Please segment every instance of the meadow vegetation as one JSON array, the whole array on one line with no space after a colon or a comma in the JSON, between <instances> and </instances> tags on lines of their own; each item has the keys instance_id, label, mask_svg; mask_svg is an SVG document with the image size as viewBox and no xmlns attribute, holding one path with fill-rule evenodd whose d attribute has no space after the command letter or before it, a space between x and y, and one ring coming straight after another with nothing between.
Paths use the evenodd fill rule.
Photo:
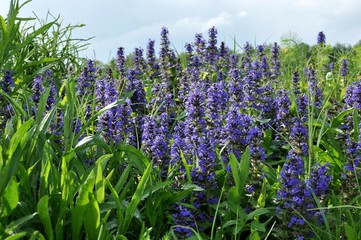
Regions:
<instances>
[{"instance_id":1,"label":"meadow vegetation","mask_svg":"<svg viewBox=\"0 0 361 240\"><path fill-rule=\"evenodd\" d=\"M72 39L72 31L84 25L62 26L60 18L49 16L50 21L40 21L40 26L34 24L34 19L19 17L19 11L24 4L12 0L6 17L0 17L0 239L312 239L361 239L360 163L361 159L360 123L361 105L361 43L352 46L339 44L327 45L325 32L316 33L314 46L310 46L300 41L295 33L286 33L279 43L267 44L235 43L232 49L217 40L217 28L210 28L207 37L197 33L180 54L171 47L171 35L165 27L160 30L159 53L155 53L156 40L149 40L144 49L140 47L128 53L120 46L113 61L103 64L93 60L80 58L78 53L88 45L88 39Z\"/></svg>"}]
</instances>

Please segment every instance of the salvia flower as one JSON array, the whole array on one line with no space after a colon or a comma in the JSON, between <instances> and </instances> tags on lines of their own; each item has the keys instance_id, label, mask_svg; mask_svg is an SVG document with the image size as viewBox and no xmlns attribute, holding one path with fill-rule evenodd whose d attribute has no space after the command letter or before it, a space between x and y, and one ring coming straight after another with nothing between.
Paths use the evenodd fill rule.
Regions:
<instances>
[{"instance_id":1,"label":"salvia flower","mask_svg":"<svg viewBox=\"0 0 361 240\"><path fill-rule=\"evenodd\" d=\"M135 69L129 69L128 72L128 76L127 91L135 91L131 97L131 101L133 105L133 110L138 109L142 110L144 107L146 103L146 94L144 88L144 84L142 80L140 80L137 74L137 70Z\"/></svg>"},{"instance_id":2,"label":"salvia flower","mask_svg":"<svg viewBox=\"0 0 361 240\"><path fill-rule=\"evenodd\" d=\"M208 88L207 92L206 115L208 119L208 126L210 129L212 135L216 142L219 143L223 142L223 128L222 124L224 121L225 112L227 111L228 107L227 102L228 104L228 95L226 90L226 86L224 81L220 81L219 83L214 83Z\"/></svg>"},{"instance_id":3,"label":"salvia flower","mask_svg":"<svg viewBox=\"0 0 361 240\"><path fill-rule=\"evenodd\" d=\"M346 144L347 148L345 152L345 156L347 160L344 166L344 171L341 176L344 202L346 204L360 194L358 185L358 181L360 174L361 152L361 145L359 141L355 141L350 134L346 134Z\"/></svg>"},{"instance_id":4,"label":"salvia flower","mask_svg":"<svg viewBox=\"0 0 361 240\"><path fill-rule=\"evenodd\" d=\"M124 49L123 47L119 47L117 51L116 62L116 64L121 76L124 77L126 76L125 65L126 60L125 55Z\"/></svg>"},{"instance_id":5,"label":"salvia flower","mask_svg":"<svg viewBox=\"0 0 361 240\"><path fill-rule=\"evenodd\" d=\"M171 53L169 37L169 32L167 28L163 27L161 30L160 55L159 53L160 63L160 69L163 71L165 71L170 67L171 63L170 64Z\"/></svg>"},{"instance_id":6,"label":"salvia flower","mask_svg":"<svg viewBox=\"0 0 361 240\"><path fill-rule=\"evenodd\" d=\"M281 62L279 59L279 45L275 42L272 47L271 50L271 59L270 63L271 67L271 77L272 79L276 79L277 77L281 75L280 69L281 67Z\"/></svg>"},{"instance_id":7,"label":"salvia flower","mask_svg":"<svg viewBox=\"0 0 361 240\"><path fill-rule=\"evenodd\" d=\"M265 47L262 45L258 45L257 48L257 53L258 61L260 62L260 66L262 70L264 78L268 78L271 74L269 70L269 67L267 55L265 53Z\"/></svg>"},{"instance_id":8,"label":"salvia flower","mask_svg":"<svg viewBox=\"0 0 361 240\"><path fill-rule=\"evenodd\" d=\"M348 75L349 71L349 66L348 68L349 63L347 59L342 59L341 63L340 72L340 76L344 77Z\"/></svg>"},{"instance_id":9,"label":"salvia flower","mask_svg":"<svg viewBox=\"0 0 361 240\"><path fill-rule=\"evenodd\" d=\"M251 117L247 115L240 112L240 107L236 104L232 104L227 114L225 128L224 126L225 135L227 136L225 140L229 142L228 147L228 153L234 153L237 158L240 158L242 153L244 152L249 143L250 137L249 139L248 133L253 123Z\"/></svg>"},{"instance_id":10,"label":"salvia flower","mask_svg":"<svg viewBox=\"0 0 361 240\"><path fill-rule=\"evenodd\" d=\"M8 70L3 70L4 76L3 74L2 81L0 81L0 87L5 93L9 94L11 92L14 85L14 83L12 75L13 72Z\"/></svg>"},{"instance_id":11,"label":"salvia flower","mask_svg":"<svg viewBox=\"0 0 361 240\"><path fill-rule=\"evenodd\" d=\"M156 60L155 50L154 46L155 42L154 40L149 39L147 47L147 51L146 55L147 59L148 71L150 73L150 77L153 78L158 75L159 67L159 65L157 61Z\"/></svg>"},{"instance_id":12,"label":"salvia flower","mask_svg":"<svg viewBox=\"0 0 361 240\"><path fill-rule=\"evenodd\" d=\"M195 36L194 47L195 51L198 55L203 56L204 54L206 43L206 41L204 39L202 34L198 33Z\"/></svg>"},{"instance_id":13,"label":"salvia flower","mask_svg":"<svg viewBox=\"0 0 361 240\"><path fill-rule=\"evenodd\" d=\"M321 46L321 47L325 45L326 43L326 37L325 35L322 31L318 33L317 40L317 44Z\"/></svg>"},{"instance_id":14,"label":"salvia flower","mask_svg":"<svg viewBox=\"0 0 361 240\"><path fill-rule=\"evenodd\" d=\"M35 107L37 107L39 103L41 95L43 94L43 84L42 86L43 81L42 77L39 75L33 79L33 82L32 89L33 95L31 99L35 103Z\"/></svg>"},{"instance_id":15,"label":"salvia flower","mask_svg":"<svg viewBox=\"0 0 361 240\"><path fill-rule=\"evenodd\" d=\"M137 74L140 75L143 73L146 68L146 64L145 60L143 56L143 49L141 48L135 48L133 56L134 67Z\"/></svg>"},{"instance_id":16,"label":"salvia flower","mask_svg":"<svg viewBox=\"0 0 361 240\"><path fill-rule=\"evenodd\" d=\"M244 48L244 56L242 60L241 67L243 68L243 72L247 73L248 74L251 69L252 57L252 55L254 50L252 46L249 42L246 42L243 48Z\"/></svg>"},{"instance_id":17,"label":"salvia flower","mask_svg":"<svg viewBox=\"0 0 361 240\"><path fill-rule=\"evenodd\" d=\"M11 104L6 102L3 106L2 103L4 100L4 95L3 97L0 93L0 124L1 122L0 126L3 127L6 125L7 120L9 120L14 112L12 107ZM4 92L8 94L11 93L12 90L14 86L14 83L12 75L12 71L6 71L4 70L3 72L4 74L1 81L0 82L0 87Z\"/></svg>"},{"instance_id":18,"label":"salvia flower","mask_svg":"<svg viewBox=\"0 0 361 240\"><path fill-rule=\"evenodd\" d=\"M168 148L168 131L165 127L158 123L154 116L148 116L144 118L144 122L142 136L142 146L143 150L147 153L153 163L160 168L161 176L166 178L168 169L169 162L168 155L169 157ZM159 120L163 119L165 120L168 116L162 116ZM162 115L167 115L166 113L162 113Z\"/></svg>"},{"instance_id":19,"label":"salvia flower","mask_svg":"<svg viewBox=\"0 0 361 240\"><path fill-rule=\"evenodd\" d=\"M318 82L315 75L315 70L313 69L309 69L308 72L308 76L309 82L308 80L309 86L309 93L312 101L314 105L317 109L321 109L322 108L322 104L323 98L322 92L319 86L318 87Z\"/></svg>"},{"instance_id":20,"label":"salvia flower","mask_svg":"<svg viewBox=\"0 0 361 240\"><path fill-rule=\"evenodd\" d=\"M323 200L325 196L331 181L331 176L327 175L330 169L330 164L325 163L327 164L320 165L322 164L315 164L312 168L309 179L307 181L307 185L312 189L316 196L318 196L319 200Z\"/></svg>"},{"instance_id":21,"label":"salvia flower","mask_svg":"<svg viewBox=\"0 0 361 240\"><path fill-rule=\"evenodd\" d=\"M292 104L290 99L289 98L287 93L286 90L282 89L278 92L278 96L275 101L276 107L276 118L277 130L280 132L285 133L289 131L291 122L290 108Z\"/></svg>"},{"instance_id":22,"label":"salvia flower","mask_svg":"<svg viewBox=\"0 0 361 240\"><path fill-rule=\"evenodd\" d=\"M95 84L97 76L96 74L97 70L97 69L94 65L94 61L92 60L88 60L86 65L81 73L81 75L78 79L77 89L79 93L80 96L89 95L89 94L93 94Z\"/></svg>"},{"instance_id":23,"label":"salvia flower","mask_svg":"<svg viewBox=\"0 0 361 240\"><path fill-rule=\"evenodd\" d=\"M190 209L186 207L179 204L178 204L174 206L173 211L172 218L173 216L174 225L176 225L175 230L176 233L179 238L183 239L191 237L193 234L192 230L189 228L196 228L196 222L194 218L194 216Z\"/></svg>"},{"instance_id":24,"label":"salvia flower","mask_svg":"<svg viewBox=\"0 0 361 240\"><path fill-rule=\"evenodd\" d=\"M304 93L297 96L296 101L296 103L298 111L299 116L301 120L306 121L307 121L308 117L308 97L306 93Z\"/></svg>"},{"instance_id":25,"label":"salvia flower","mask_svg":"<svg viewBox=\"0 0 361 240\"><path fill-rule=\"evenodd\" d=\"M216 62L217 58L218 50L216 45L217 43L217 31L215 27L213 26L214 27L210 28L208 32L209 36L208 44L207 49L206 60L212 65Z\"/></svg>"},{"instance_id":26,"label":"salvia flower","mask_svg":"<svg viewBox=\"0 0 361 240\"><path fill-rule=\"evenodd\" d=\"M322 215L320 211L312 210L317 207L313 193L322 203L326 196L331 179L329 175L329 165L321 165L317 164L313 166L309 178L305 180L304 173L304 160L308 155L308 151L307 140L308 136L306 128L301 120L295 118L293 127L290 136L290 140L292 148L289 152L285 163L280 173L280 188L278 191L278 198L280 209L280 216L284 225L288 226L290 234L294 237L301 236L311 237L312 231L305 224L305 220L309 221L314 220L318 222L318 224L322 224Z\"/></svg>"},{"instance_id":27,"label":"salvia flower","mask_svg":"<svg viewBox=\"0 0 361 240\"><path fill-rule=\"evenodd\" d=\"M299 95L301 93L300 88L300 82L299 73L300 72L296 71L292 74L292 89L294 93L294 94Z\"/></svg>"}]
</instances>

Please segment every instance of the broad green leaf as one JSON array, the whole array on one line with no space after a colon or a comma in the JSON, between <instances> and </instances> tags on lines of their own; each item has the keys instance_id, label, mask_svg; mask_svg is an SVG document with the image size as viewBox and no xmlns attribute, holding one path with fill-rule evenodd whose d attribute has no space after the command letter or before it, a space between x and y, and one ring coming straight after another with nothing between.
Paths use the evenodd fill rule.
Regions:
<instances>
[{"instance_id":1,"label":"broad green leaf","mask_svg":"<svg viewBox=\"0 0 361 240\"><path fill-rule=\"evenodd\" d=\"M241 158L240 169L240 187L241 191L243 191L245 186L245 184L248 178L250 169L250 152L249 147L247 147Z\"/></svg>"},{"instance_id":2,"label":"broad green leaf","mask_svg":"<svg viewBox=\"0 0 361 240\"><path fill-rule=\"evenodd\" d=\"M229 157L229 161L231 168L232 176L236 186L239 192L241 192L241 180L239 172L239 165L238 161L233 153L231 153Z\"/></svg>"},{"instance_id":3,"label":"broad green leaf","mask_svg":"<svg viewBox=\"0 0 361 240\"><path fill-rule=\"evenodd\" d=\"M96 171L95 188L95 194L96 198L99 203L103 203L104 202L105 194L105 184L104 180L102 167L100 163L98 162L97 161L96 167Z\"/></svg>"},{"instance_id":4,"label":"broad green leaf","mask_svg":"<svg viewBox=\"0 0 361 240\"><path fill-rule=\"evenodd\" d=\"M88 194L89 202L87 205L84 215L84 224L86 232L88 239L92 240L96 240L98 237L100 225L100 211L98 203L95 198L93 194L89 192Z\"/></svg>"},{"instance_id":5,"label":"broad green leaf","mask_svg":"<svg viewBox=\"0 0 361 240\"><path fill-rule=\"evenodd\" d=\"M247 221L252 219L257 216L263 215L264 214L269 213L269 210L264 208L261 208L257 209L253 211L247 215Z\"/></svg>"},{"instance_id":6,"label":"broad green leaf","mask_svg":"<svg viewBox=\"0 0 361 240\"><path fill-rule=\"evenodd\" d=\"M252 240L261 240L261 239L257 231L255 231L252 227L251 229L251 233L249 239Z\"/></svg>"},{"instance_id":7,"label":"broad green leaf","mask_svg":"<svg viewBox=\"0 0 361 240\"><path fill-rule=\"evenodd\" d=\"M145 158L143 154L137 149L133 146L129 145L121 145L120 144L119 149L121 152L125 152L126 155L129 160L129 163L135 164L136 168L141 172L139 173L143 173L145 169L149 164L149 162L147 158Z\"/></svg>"},{"instance_id":8,"label":"broad green leaf","mask_svg":"<svg viewBox=\"0 0 361 240\"><path fill-rule=\"evenodd\" d=\"M348 224L345 224L345 231L347 239L352 240L356 240L358 239L356 230Z\"/></svg>"},{"instance_id":9,"label":"broad green leaf","mask_svg":"<svg viewBox=\"0 0 361 240\"><path fill-rule=\"evenodd\" d=\"M23 150L25 146L33 134L29 130L32 125L33 120L29 120L21 125L14 135L12 137L10 141L9 147L7 150L8 159L5 162L5 166L3 166L1 173L0 171L1 176L0 187L0 197L3 192L5 187L13 176L16 174L18 166L23 155Z\"/></svg>"},{"instance_id":10,"label":"broad green leaf","mask_svg":"<svg viewBox=\"0 0 361 240\"><path fill-rule=\"evenodd\" d=\"M234 186L232 186L228 191L228 203L231 210L236 214L240 212L240 207L241 201L240 203L241 198L240 191L238 187Z\"/></svg>"},{"instance_id":11,"label":"broad green leaf","mask_svg":"<svg viewBox=\"0 0 361 240\"><path fill-rule=\"evenodd\" d=\"M2 213L3 217L5 217L12 213L15 208L16 208L19 201L18 183L16 182L15 178L12 178L6 187L1 198L2 207L4 208Z\"/></svg>"},{"instance_id":12,"label":"broad green leaf","mask_svg":"<svg viewBox=\"0 0 361 240\"><path fill-rule=\"evenodd\" d=\"M4 42L8 39L5 39L8 37L8 33L6 25L4 18L0 15L0 23L1 31L3 35L4 39L0 39L3 40Z\"/></svg>"},{"instance_id":13,"label":"broad green leaf","mask_svg":"<svg viewBox=\"0 0 361 240\"><path fill-rule=\"evenodd\" d=\"M259 232L264 232L266 231L266 227L265 224L261 223L258 221L252 221L251 224L251 228Z\"/></svg>"},{"instance_id":14,"label":"broad green leaf","mask_svg":"<svg viewBox=\"0 0 361 240\"><path fill-rule=\"evenodd\" d=\"M266 201L266 190L268 185L269 187L268 180L265 178L263 178L262 188L259 196L257 200L257 205L260 207L265 207Z\"/></svg>"},{"instance_id":15,"label":"broad green leaf","mask_svg":"<svg viewBox=\"0 0 361 240\"><path fill-rule=\"evenodd\" d=\"M76 200L75 206L71 213L72 217L71 226L72 224L72 235L74 239L79 239L80 235L81 226L83 225L84 215L90 200L89 199L89 193L92 193L92 190L94 186L95 180L94 175L90 174L85 182L81 187L79 191L79 194Z\"/></svg>"},{"instance_id":16,"label":"broad green leaf","mask_svg":"<svg viewBox=\"0 0 361 240\"><path fill-rule=\"evenodd\" d=\"M39 200L39 201L37 205L37 208L39 215L40 220L44 227L47 238L51 240L54 239L52 225L50 217L48 203L49 205L49 197L46 195Z\"/></svg>"}]
</instances>

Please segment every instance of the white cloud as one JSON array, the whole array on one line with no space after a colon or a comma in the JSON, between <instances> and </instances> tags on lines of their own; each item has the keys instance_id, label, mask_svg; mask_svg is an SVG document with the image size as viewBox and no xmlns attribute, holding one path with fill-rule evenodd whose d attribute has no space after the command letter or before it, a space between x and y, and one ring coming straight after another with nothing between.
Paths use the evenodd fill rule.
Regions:
<instances>
[{"instance_id":1,"label":"white cloud","mask_svg":"<svg viewBox=\"0 0 361 240\"><path fill-rule=\"evenodd\" d=\"M247 16L249 14L247 12L243 11L239 12L237 15L237 17L242 18Z\"/></svg>"},{"instance_id":2,"label":"white cloud","mask_svg":"<svg viewBox=\"0 0 361 240\"><path fill-rule=\"evenodd\" d=\"M214 26L218 28L232 23L232 15L229 13L225 12L221 12L218 16L212 17L208 19L204 19L204 20L197 16L198 17L187 17L177 20L172 26L177 29L190 29L188 28L195 29L199 29L197 30L203 32Z\"/></svg>"},{"instance_id":3,"label":"white cloud","mask_svg":"<svg viewBox=\"0 0 361 240\"><path fill-rule=\"evenodd\" d=\"M205 23L205 27L209 28L213 26L221 27L225 25L229 25L232 21L232 15L230 13L226 12L222 12L217 16L215 17L210 19Z\"/></svg>"}]
</instances>

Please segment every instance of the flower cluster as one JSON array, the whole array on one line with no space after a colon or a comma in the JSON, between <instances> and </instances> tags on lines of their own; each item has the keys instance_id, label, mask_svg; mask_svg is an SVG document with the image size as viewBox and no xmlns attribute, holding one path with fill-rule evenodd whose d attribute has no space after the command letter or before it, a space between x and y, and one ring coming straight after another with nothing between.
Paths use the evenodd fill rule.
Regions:
<instances>
[{"instance_id":1,"label":"flower cluster","mask_svg":"<svg viewBox=\"0 0 361 240\"><path fill-rule=\"evenodd\" d=\"M5 102L5 98L1 93L0 96L0 109L1 107L0 114L0 126L3 128L6 124L7 120L9 120L13 113L13 109L9 102L8 104L7 101L3 106L3 102ZM12 75L12 71L3 71L4 74L1 81L0 82L0 88L7 94L11 93L12 90L14 86L14 83Z\"/></svg>"},{"instance_id":2,"label":"flower cluster","mask_svg":"<svg viewBox=\"0 0 361 240\"><path fill-rule=\"evenodd\" d=\"M318 33L317 40L317 44L321 46L322 48L326 43L326 38L325 34L321 31Z\"/></svg>"},{"instance_id":3,"label":"flower cluster","mask_svg":"<svg viewBox=\"0 0 361 240\"><path fill-rule=\"evenodd\" d=\"M280 179L281 187L278 193L279 206L278 209L280 211L282 223L291 229L290 233L293 238L297 238L310 237L312 234L311 230L306 226L306 221L316 220L319 224L323 222L321 210L315 210L316 206L315 197L321 200L325 199L331 179L329 175L329 164L321 165L317 164L313 166L308 179L304 177L305 173L304 160L308 155L307 137L308 138L307 130L301 120L297 119L293 119L294 123L290 136L291 147L292 147L287 156L287 160L280 173Z\"/></svg>"}]
</instances>

